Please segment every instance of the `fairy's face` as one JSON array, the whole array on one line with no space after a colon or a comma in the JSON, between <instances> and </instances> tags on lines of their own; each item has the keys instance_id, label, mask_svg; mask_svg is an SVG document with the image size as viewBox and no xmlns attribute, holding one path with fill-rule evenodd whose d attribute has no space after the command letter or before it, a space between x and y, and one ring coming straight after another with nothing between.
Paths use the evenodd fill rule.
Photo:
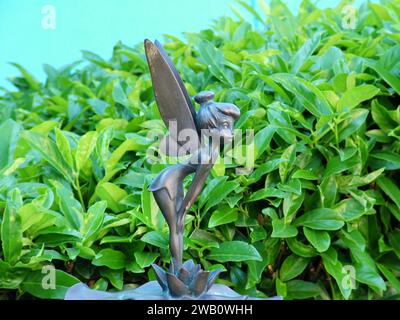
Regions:
<instances>
[{"instance_id":1,"label":"fairy's face","mask_svg":"<svg viewBox=\"0 0 400 320\"><path fill-rule=\"evenodd\" d=\"M225 144L229 143L233 140L234 134L234 122L239 118L240 114L240 110L234 105L230 103L209 102L202 105L201 106L197 114L197 124L204 134L205 137L210 136L215 143L221 143Z\"/></svg>"},{"instance_id":2,"label":"fairy's face","mask_svg":"<svg viewBox=\"0 0 400 320\"><path fill-rule=\"evenodd\" d=\"M228 116L221 118L222 121L219 122L218 125L219 134L221 138L221 140L228 142L232 141L234 134L233 132L234 120L232 117Z\"/></svg>"},{"instance_id":3,"label":"fairy's face","mask_svg":"<svg viewBox=\"0 0 400 320\"><path fill-rule=\"evenodd\" d=\"M228 143L232 141L234 136L233 130L234 124L234 120L232 117L224 115L224 116L219 118L217 123L215 125L209 126L210 133L213 138L217 139L219 139L214 141L220 141L220 143Z\"/></svg>"}]
</instances>

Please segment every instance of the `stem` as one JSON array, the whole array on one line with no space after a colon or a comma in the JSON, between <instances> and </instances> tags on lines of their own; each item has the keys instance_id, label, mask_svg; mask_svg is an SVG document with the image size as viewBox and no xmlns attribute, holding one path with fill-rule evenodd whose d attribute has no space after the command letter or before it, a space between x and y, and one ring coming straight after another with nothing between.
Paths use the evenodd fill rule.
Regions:
<instances>
[{"instance_id":1,"label":"stem","mask_svg":"<svg viewBox=\"0 0 400 320\"><path fill-rule=\"evenodd\" d=\"M337 124L336 119L334 119L334 129L336 144L337 148L339 148L339 141L338 126L337 128L338 122Z\"/></svg>"},{"instance_id":2,"label":"stem","mask_svg":"<svg viewBox=\"0 0 400 320\"><path fill-rule=\"evenodd\" d=\"M198 208L195 212L196 220L196 228L198 228L199 230L201 221L202 218L200 212L200 211Z\"/></svg>"},{"instance_id":3,"label":"stem","mask_svg":"<svg viewBox=\"0 0 400 320\"><path fill-rule=\"evenodd\" d=\"M84 211L86 211L84 201L82 196L80 183L79 180L79 175L76 179L75 186L76 191L77 191L80 202Z\"/></svg>"}]
</instances>

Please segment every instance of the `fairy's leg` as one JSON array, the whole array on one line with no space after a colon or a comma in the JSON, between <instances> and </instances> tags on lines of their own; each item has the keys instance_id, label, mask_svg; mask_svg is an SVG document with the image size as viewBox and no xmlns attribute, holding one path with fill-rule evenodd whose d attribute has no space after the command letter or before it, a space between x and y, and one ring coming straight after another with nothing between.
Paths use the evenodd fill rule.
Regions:
<instances>
[{"instance_id":1,"label":"fairy's leg","mask_svg":"<svg viewBox=\"0 0 400 320\"><path fill-rule=\"evenodd\" d=\"M177 233L178 243L179 249L181 253L181 263L182 261L182 257L184 248L183 245L184 222L184 217L181 219L178 214L177 225ZM183 202L184 194L183 189L183 185L184 184L180 183L177 187L176 207L179 209L181 206Z\"/></svg>"},{"instance_id":2,"label":"fairy's leg","mask_svg":"<svg viewBox=\"0 0 400 320\"><path fill-rule=\"evenodd\" d=\"M182 263L182 251L181 247L180 234L178 233L177 226L176 224L171 224L170 226L169 243L172 260L171 269L171 271L174 275L178 272L181 267Z\"/></svg>"},{"instance_id":3,"label":"fairy's leg","mask_svg":"<svg viewBox=\"0 0 400 320\"><path fill-rule=\"evenodd\" d=\"M170 232L169 237L169 243L172 260L172 265L171 263L172 272L178 271L181 266L182 262L182 252L181 241L179 238L177 218L176 209L176 200L171 200L167 191L163 188L152 192L154 197L160 209L168 224Z\"/></svg>"}]
</instances>

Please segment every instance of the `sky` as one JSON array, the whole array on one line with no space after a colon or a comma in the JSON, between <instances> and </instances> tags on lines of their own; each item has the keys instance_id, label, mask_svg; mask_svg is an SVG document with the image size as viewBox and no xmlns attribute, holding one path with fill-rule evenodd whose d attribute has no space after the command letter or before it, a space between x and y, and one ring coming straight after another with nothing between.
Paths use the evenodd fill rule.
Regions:
<instances>
[{"instance_id":1,"label":"sky","mask_svg":"<svg viewBox=\"0 0 400 320\"><path fill-rule=\"evenodd\" d=\"M9 62L19 63L40 80L46 80L42 67L44 62L58 68L81 58L81 50L89 50L107 59L111 56L113 45L120 40L125 44L133 46L147 38L154 39L166 34L181 36L183 32L194 32L208 27L213 20L223 15L234 15L230 6L240 8L236 1L230 0L0 0L0 87L12 88L6 78L18 75L18 71ZM323 7L336 5L340 0L319 0L318 3ZM296 10L301 0L286 0L291 10ZM255 7L257 0L244 0L251 5Z\"/></svg>"}]
</instances>

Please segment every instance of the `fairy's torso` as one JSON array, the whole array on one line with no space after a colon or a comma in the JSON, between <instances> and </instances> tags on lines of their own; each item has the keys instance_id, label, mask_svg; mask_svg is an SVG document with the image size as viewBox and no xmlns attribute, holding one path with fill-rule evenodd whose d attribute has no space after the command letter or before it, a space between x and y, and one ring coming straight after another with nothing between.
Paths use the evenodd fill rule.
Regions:
<instances>
[{"instance_id":1,"label":"fairy's torso","mask_svg":"<svg viewBox=\"0 0 400 320\"><path fill-rule=\"evenodd\" d=\"M163 169L149 187L148 190L153 192L165 188L168 192L171 199L175 199L178 189L181 185L183 180L186 176L195 172L199 166L205 167L210 171L214 162L212 159L215 159L215 150L208 147L203 147L205 148L200 149L191 157L185 162L176 164Z\"/></svg>"}]
</instances>

